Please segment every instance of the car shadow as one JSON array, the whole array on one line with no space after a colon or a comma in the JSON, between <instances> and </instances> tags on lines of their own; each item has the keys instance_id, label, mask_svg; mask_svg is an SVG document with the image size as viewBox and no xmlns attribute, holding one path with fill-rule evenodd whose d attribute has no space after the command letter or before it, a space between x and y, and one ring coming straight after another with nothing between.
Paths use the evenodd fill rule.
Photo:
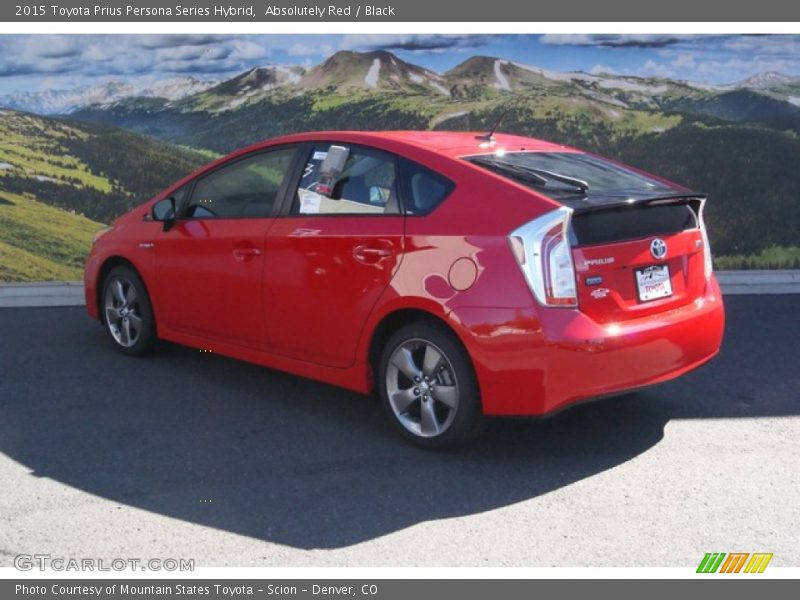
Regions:
<instances>
[{"instance_id":1,"label":"car shadow","mask_svg":"<svg viewBox=\"0 0 800 600\"><path fill-rule=\"evenodd\" d=\"M270 370L170 344L162 344L154 357L133 360L113 351L101 327L88 321L81 309L8 309L0 311L0 367L0 450L39 477L46 477L98 496L155 513L298 548L337 548L359 543L423 522L484 512L533 498L627 462L659 443L670 419L741 418L798 414L795 340L800 332L790 295L764 300L753 297L728 298L729 325L723 351L715 362L678 380L647 391L575 407L551 419L494 419L478 443L460 452L434 453L417 449L399 440L376 400Z\"/></svg>"}]
</instances>

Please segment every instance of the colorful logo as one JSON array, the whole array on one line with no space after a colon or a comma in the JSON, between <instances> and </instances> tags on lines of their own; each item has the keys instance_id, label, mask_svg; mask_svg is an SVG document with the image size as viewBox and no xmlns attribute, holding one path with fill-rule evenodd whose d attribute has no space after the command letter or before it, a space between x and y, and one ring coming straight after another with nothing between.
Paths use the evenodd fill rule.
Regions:
<instances>
[{"instance_id":1,"label":"colorful logo","mask_svg":"<svg viewBox=\"0 0 800 600\"><path fill-rule=\"evenodd\" d=\"M696 570L697 573L763 573L773 556L773 553L706 553Z\"/></svg>"}]
</instances>

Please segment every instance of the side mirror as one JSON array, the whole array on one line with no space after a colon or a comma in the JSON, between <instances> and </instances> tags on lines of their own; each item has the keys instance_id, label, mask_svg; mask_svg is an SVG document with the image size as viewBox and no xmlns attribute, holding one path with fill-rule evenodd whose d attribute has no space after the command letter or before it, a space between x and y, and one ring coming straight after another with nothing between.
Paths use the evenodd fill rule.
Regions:
<instances>
[{"instance_id":1,"label":"side mirror","mask_svg":"<svg viewBox=\"0 0 800 600\"><path fill-rule=\"evenodd\" d=\"M176 206L174 197L168 197L170 198L163 199L155 203L152 208L152 219L162 223L163 231L168 231L174 226L176 219Z\"/></svg>"}]
</instances>

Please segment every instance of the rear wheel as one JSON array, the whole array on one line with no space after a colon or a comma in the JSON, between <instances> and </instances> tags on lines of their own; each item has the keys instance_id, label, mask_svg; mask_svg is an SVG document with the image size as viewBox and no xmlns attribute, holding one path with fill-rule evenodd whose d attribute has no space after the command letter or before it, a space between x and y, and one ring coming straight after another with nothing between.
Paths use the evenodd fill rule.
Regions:
<instances>
[{"instance_id":1,"label":"rear wheel","mask_svg":"<svg viewBox=\"0 0 800 600\"><path fill-rule=\"evenodd\" d=\"M146 289L139 275L129 266L118 266L111 270L104 283L102 301L103 317L106 328L116 347L125 354L136 356L144 354L150 350L155 340L155 324L152 309Z\"/></svg>"},{"instance_id":2,"label":"rear wheel","mask_svg":"<svg viewBox=\"0 0 800 600\"><path fill-rule=\"evenodd\" d=\"M378 381L381 400L402 434L416 444L428 448L446 448L461 445L476 436L482 419L480 399L476 378L468 355L453 334L444 327L434 322L423 321L411 324L397 331L387 343L381 356Z\"/></svg>"}]
</instances>

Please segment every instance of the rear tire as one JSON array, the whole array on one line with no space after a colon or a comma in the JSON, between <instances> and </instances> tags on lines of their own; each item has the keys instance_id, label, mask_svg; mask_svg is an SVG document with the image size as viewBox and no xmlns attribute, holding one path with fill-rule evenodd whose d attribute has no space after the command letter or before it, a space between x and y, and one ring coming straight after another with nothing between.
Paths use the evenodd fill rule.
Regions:
<instances>
[{"instance_id":1,"label":"rear tire","mask_svg":"<svg viewBox=\"0 0 800 600\"><path fill-rule=\"evenodd\" d=\"M104 281L101 302L103 321L109 336L117 349L124 354L131 356L142 356L151 350L156 339L155 324L151 303L144 284L137 272L129 266L121 265L112 269Z\"/></svg>"},{"instance_id":2,"label":"rear tire","mask_svg":"<svg viewBox=\"0 0 800 600\"><path fill-rule=\"evenodd\" d=\"M459 446L474 439L479 433L483 418L477 380L469 357L457 338L444 326L433 321L419 321L403 327L390 337L381 354L376 385L381 401L400 433L414 444L429 449L445 449Z\"/></svg>"}]
</instances>

